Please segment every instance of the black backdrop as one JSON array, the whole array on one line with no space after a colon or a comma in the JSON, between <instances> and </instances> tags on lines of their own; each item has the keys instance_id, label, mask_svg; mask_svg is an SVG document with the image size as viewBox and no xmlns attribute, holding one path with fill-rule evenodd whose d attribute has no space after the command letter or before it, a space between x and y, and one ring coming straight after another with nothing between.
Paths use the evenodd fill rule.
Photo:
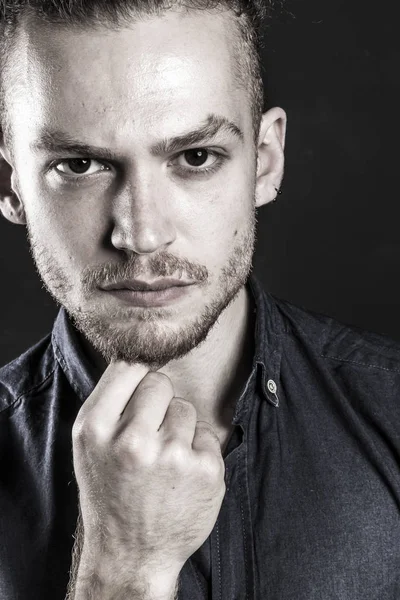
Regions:
<instances>
[{"instance_id":1,"label":"black backdrop","mask_svg":"<svg viewBox=\"0 0 400 600\"><path fill-rule=\"evenodd\" d=\"M400 340L400 286L399 282L400 258L397 139L400 132L399 108L400 104L399 68L400 37L398 33L397 0L383 0L377 4L371 0L287 0L283 3L275 0L275 12L266 29L264 58L266 91L268 106L279 105L288 113L285 178L279 202L259 210L258 242L254 263L255 271L267 291L306 308L330 315L344 322L378 332ZM0 220L0 365L14 358L50 331L58 308L42 286L28 251L25 228Z\"/></svg>"}]
</instances>

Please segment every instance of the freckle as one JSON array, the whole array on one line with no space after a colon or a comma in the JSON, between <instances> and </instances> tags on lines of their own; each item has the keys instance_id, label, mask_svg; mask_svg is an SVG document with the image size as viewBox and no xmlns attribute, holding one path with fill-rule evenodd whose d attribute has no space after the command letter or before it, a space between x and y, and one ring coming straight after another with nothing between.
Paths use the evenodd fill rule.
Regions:
<instances>
[{"instance_id":1,"label":"freckle","mask_svg":"<svg viewBox=\"0 0 400 600\"><path fill-rule=\"evenodd\" d=\"M234 237L236 237L238 233L238 230L235 230L234 235Z\"/></svg>"}]
</instances>

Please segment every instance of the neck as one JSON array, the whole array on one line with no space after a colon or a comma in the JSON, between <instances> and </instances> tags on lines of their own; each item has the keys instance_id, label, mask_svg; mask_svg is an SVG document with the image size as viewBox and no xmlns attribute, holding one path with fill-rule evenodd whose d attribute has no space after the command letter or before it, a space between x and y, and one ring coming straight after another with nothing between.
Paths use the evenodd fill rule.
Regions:
<instances>
[{"instance_id":1,"label":"neck","mask_svg":"<svg viewBox=\"0 0 400 600\"><path fill-rule=\"evenodd\" d=\"M253 300L249 288L244 286L235 299L222 314L210 332L205 342L180 360L172 361L160 370L170 378L174 386L175 394L192 402L198 412L198 419L205 420L219 428L229 427L237 401L250 374L254 355L254 334L255 320Z\"/></svg>"}]
</instances>

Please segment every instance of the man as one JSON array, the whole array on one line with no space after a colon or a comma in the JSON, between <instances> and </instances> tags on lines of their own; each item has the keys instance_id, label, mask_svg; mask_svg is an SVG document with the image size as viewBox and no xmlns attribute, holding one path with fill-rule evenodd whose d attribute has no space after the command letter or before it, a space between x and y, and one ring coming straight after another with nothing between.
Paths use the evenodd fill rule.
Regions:
<instances>
[{"instance_id":1,"label":"man","mask_svg":"<svg viewBox=\"0 0 400 600\"><path fill-rule=\"evenodd\" d=\"M258 47L263 2L104 2L55 2L6 2L3 17L2 65L1 210L6 219L26 226L33 258L45 286L61 307L52 333L0 371L0 528L0 598L12 599L75 600L265 599L272 600L395 599L400 597L400 433L400 347L396 342L296 307L263 291L251 271L257 209L275 199L283 177L286 113L277 106L263 113Z\"/></svg>"}]
</instances>

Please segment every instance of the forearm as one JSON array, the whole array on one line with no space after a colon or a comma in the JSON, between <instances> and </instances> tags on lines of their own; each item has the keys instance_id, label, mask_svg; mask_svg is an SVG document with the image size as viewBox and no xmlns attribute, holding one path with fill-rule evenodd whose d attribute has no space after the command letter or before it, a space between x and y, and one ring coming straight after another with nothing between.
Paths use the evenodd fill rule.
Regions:
<instances>
[{"instance_id":1,"label":"forearm","mask_svg":"<svg viewBox=\"0 0 400 600\"><path fill-rule=\"evenodd\" d=\"M95 553L84 549L84 535L81 514L79 510L75 541L72 556L72 562L66 600L178 600L178 577L163 572L155 573L154 568L151 573L147 573L131 564L125 570L119 560L112 564L99 560L98 547Z\"/></svg>"}]
</instances>

